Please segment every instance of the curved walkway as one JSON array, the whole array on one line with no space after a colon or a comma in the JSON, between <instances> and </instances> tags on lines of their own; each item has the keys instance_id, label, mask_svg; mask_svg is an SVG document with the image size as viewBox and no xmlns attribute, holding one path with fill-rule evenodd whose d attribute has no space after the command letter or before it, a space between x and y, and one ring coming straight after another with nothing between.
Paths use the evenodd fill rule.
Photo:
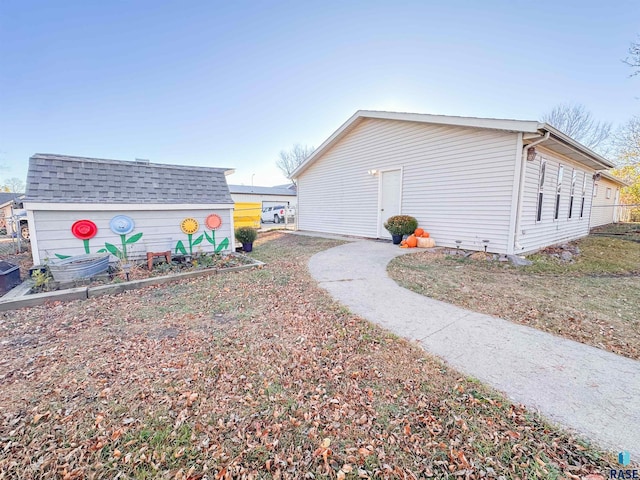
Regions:
<instances>
[{"instance_id":1,"label":"curved walkway","mask_svg":"<svg viewBox=\"0 0 640 480\"><path fill-rule=\"evenodd\" d=\"M615 451L628 450L634 460L640 459L640 362L498 318L470 311L414 293L399 286L387 276L386 267L389 261L399 255L411 252L383 242L362 240L332 248L314 255L309 262L310 272L323 288L353 312L405 338L419 341L425 350L441 357L455 368L482 381L503 392L510 398L583 435L601 446Z\"/></svg>"}]
</instances>

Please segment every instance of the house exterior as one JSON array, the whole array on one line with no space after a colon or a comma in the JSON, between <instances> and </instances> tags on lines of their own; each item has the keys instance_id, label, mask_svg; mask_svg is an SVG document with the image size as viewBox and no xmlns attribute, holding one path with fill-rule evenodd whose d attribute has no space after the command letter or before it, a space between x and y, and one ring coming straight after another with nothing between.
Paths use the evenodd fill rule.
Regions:
<instances>
[{"instance_id":1,"label":"house exterior","mask_svg":"<svg viewBox=\"0 0 640 480\"><path fill-rule=\"evenodd\" d=\"M8 229L13 213L14 207L14 203L24 198L24 194L20 193L8 192L0 192L0 229Z\"/></svg>"},{"instance_id":2,"label":"house exterior","mask_svg":"<svg viewBox=\"0 0 640 480\"><path fill-rule=\"evenodd\" d=\"M229 169L158 164L143 161L124 161L46 154L34 154L30 159L24 204L29 222L34 264L38 265L48 260L79 254L110 252L114 261L118 258L132 259L145 257L147 252L161 252L170 250L174 255L189 255L201 252L226 252L234 250L233 203L226 181L226 175L234 171Z\"/></svg>"},{"instance_id":3,"label":"house exterior","mask_svg":"<svg viewBox=\"0 0 640 480\"><path fill-rule=\"evenodd\" d=\"M262 208L279 205L286 205L295 206L296 202L296 191L286 186L266 187L237 185L229 185L229 189L233 200L237 203L241 203L245 202L252 203L260 203Z\"/></svg>"},{"instance_id":4,"label":"house exterior","mask_svg":"<svg viewBox=\"0 0 640 480\"><path fill-rule=\"evenodd\" d=\"M627 183L607 172L600 172L600 178L596 177L593 194L593 202L590 226L593 227L615 223L621 221L622 209L620 205L620 192L623 187L627 186Z\"/></svg>"},{"instance_id":5,"label":"house exterior","mask_svg":"<svg viewBox=\"0 0 640 480\"><path fill-rule=\"evenodd\" d=\"M323 143L312 155L291 174L298 187L298 228L305 230L374 238L391 238L383 225L389 216L405 213L416 217L421 227L430 232L438 245L508 254L528 253L554 244L588 235L595 173L613 166L610 162L549 125L539 122L369 111L358 111Z\"/></svg>"}]
</instances>

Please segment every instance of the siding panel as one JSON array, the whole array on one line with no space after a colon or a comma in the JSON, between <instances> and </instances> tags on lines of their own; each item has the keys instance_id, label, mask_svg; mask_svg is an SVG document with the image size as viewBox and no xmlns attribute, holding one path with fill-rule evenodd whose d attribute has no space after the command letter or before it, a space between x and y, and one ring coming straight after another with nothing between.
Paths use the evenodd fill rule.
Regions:
<instances>
[{"instance_id":1,"label":"siding panel","mask_svg":"<svg viewBox=\"0 0 640 480\"><path fill-rule=\"evenodd\" d=\"M298 181L299 229L376 238L378 234L378 192L379 176L370 176L367 171L403 167L402 213L416 216L421 227L429 231L439 245L456 246L456 240L460 240L462 248L483 249L483 240L489 240L489 251L506 252L510 226L510 211L515 167L516 133L375 119L365 119L341 140L303 172Z\"/></svg>"},{"instance_id":2,"label":"siding panel","mask_svg":"<svg viewBox=\"0 0 640 480\"><path fill-rule=\"evenodd\" d=\"M616 192L619 192L619 185L603 177L597 183L596 195L593 198L593 204L590 224L591 228L612 223L616 221L615 214L615 206ZM610 189L610 198L606 198L607 189Z\"/></svg>"},{"instance_id":3,"label":"siding panel","mask_svg":"<svg viewBox=\"0 0 640 480\"><path fill-rule=\"evenodd\" d=\"M537 147L540 152L534 162L526 162L526 168L521 220L517 240L518 246L517 253L526 253L538 250L549 245L568 241L585 236L589 233L589 217L591 210L594 171L550 151ZM541 164L541 160L546 160L546 172L543 190L542 215L541 221L537 221L538 187ZM560 165L564 165L564 170L558 219L554 219L554 212L558 171ZM570 195L572 171L575 167L577 174L572 217L569 218ZM583 179L586 175L587 181L583 216L580 218Z\"/></svg>"},{"instance_id":4,"label":"siding panel","mask_svg":"<svg viewBox=\"0 0 640 480\"><path fill-rule=\"evenodd\" d=\"M178 240L182 240L188 252L188 236L181 231L180 224L184 218L194 217L200 224L199 230L193 236L194 240L206 231L211 236L211 231L205 227L205 218L212 213L218 214L222 220L222 224L216 231L215 236L217 244L225 238L229 238L230 245L226 251L230 251L233 244L232 228L229 210L200 210L148 211L122 211L135 221L135 229L127 237L143 231L143 237L137 242L127 246L131 258L141 258L149 251L165 250L170 247L173 254ZM120 212L90 211L34 211L34 224L36 233L39 261L42 262L46 259L56 259L55 254L76 255L85 253L83 241L76 238L71 232L71 227L76 220L86 219L93 221L98 227L98 234L89 241L91 253L96 253L107 241L120 248L121 238L109 229L109 221ZM215 247L204 238L202 242L193 248L193 252L212 252Z\"/></svg>"}]
</instances>

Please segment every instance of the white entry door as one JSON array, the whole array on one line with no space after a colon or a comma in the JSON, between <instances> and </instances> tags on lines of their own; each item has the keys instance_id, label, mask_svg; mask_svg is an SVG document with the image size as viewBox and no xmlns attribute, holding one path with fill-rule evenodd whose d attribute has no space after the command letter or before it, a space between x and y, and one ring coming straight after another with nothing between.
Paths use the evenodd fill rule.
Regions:
<instances>
[{"instance_id":1,"label":"white entry door","mask_svg":"<svg viewBox=\"0 0 640 480\"><path fill-rule=\"evenodd\" d=\"M378 238L391 238L389 232L384 228L384 224L389 217L400 214L401 198L401 169L395 170L383 171L380 173L379 194L379 215Z\"/></svg>"}]
</instances>

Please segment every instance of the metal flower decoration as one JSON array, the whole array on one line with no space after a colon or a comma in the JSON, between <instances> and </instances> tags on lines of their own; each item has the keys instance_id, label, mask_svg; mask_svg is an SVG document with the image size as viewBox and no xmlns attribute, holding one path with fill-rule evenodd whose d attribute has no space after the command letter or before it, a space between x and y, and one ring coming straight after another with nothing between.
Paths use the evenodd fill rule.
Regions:
<instances>
[{"instance_id":1,"label":"metal flower decoration","mask_svg":"<svg viewBox=\"0 0 640 480\"><path fill-rule=\"evenodd\" d=\"M220 216L216 214L211 214L206 217L205 222L206 226L211 230L211 235L208 234L206 230L204 233L205 237L208 242L213 245L215 253L217 253L229 247L229 239L225 238L216 246L215 230L222 225L222 220Z\"/></svg>"},{"instance_id":2,"label":"metal flower decoration","mask_svg":"<svg viewBox=\"0 0 640 480\"><path fill-rule=\"evenodd\" d=\"M199 228L199 222L195 218L189 217L183 220L180 225L181 230L188 236L189 255L193 255L193 247L199 245L203 240L204 236L202 234L195 239L193 239L193 234L197 232ZM175 252L187 255L187 251L184 244L182 240L177 242Z\"/></svg>"},{"instance_id":3,"label":"metal flower decoration","mask_svg":"<svg viewBox=\"0 0 640 480\"><path fill-rule=\"evenodd\" d=\"M128 260L127 246L136 242L142 237L143 233L141 232L131 236L127 240L126 235L130 233L134 230L135 224L131 217L124 215L117 215L112 218L109 225L112 232L119 235L121 239L121 249L110 243L105 242L105 247L106 251L123 260Z\"/></svg>"},{"instance_id":4,"label":"metal flower decoration","mask_svg":"<svg viewBox=\"0 0 640 480\"><path fill-rule=\"evenodd\" d=\"M110 228L112 232L120 235L124 235L128 234L132 232L135 226L133 219L131 217L124 215L117 215L111 219L110 224Z\"/></svg>"},{"instance_id":5,"label":"metal flower decoration","mask_svg":"<svg viewBox=\"0 0 640 480\"><path fill-rule=\"evenodd\" d=\"M90 253L89 240L94 237L97 233L98 229L95 223L90 220L78 220L72 225L71 230L72 234L77 238L83 240L84 247L86 255Z\"/></svg>"},{"instance_id":6,"label":"metal flower decoration","mask_svg":"<svg viewBox=\"0 0 640 480\"><path fill-rule=\"evenodd\" d=\"M181 230L186 234L193 234L197 232L199 228L199 224L197 220L191 217L189 217L184 219L181 223Z\"/></svg>"}]
</instances>

